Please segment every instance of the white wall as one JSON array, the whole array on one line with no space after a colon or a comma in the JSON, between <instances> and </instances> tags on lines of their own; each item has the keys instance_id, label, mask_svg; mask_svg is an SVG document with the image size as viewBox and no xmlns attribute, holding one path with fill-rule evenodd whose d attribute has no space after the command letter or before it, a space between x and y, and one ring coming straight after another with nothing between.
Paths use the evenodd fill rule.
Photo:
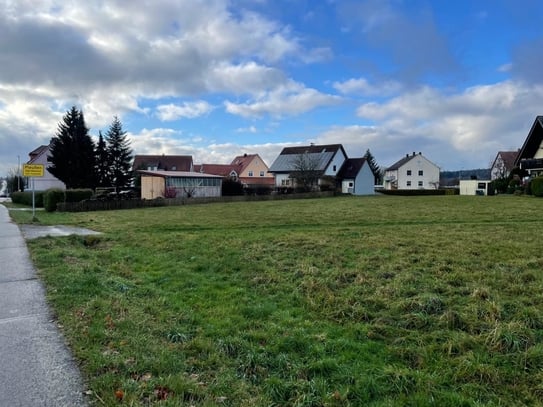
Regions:
<instances>
[{"instance_id":1,"label":"white wall","mask_svg":"<svg viewBox=\"0 0 543 407\"><path fill-rule=\"evenodd\" d=\"M460 195L477 195L477 190L483 190L486 196L488 192L488 184L492 181L486 180L460 180L459 185L459 189ZM480 188L484 185L484 188Z\"/></svg>"},{"instance_id":2,"label":"white wall","mask_svg":"<svg viewBox=\"0 0 543 407\"><path fill-rule=\"evenodd\" d=\"M342 168L341 167L346 159L346 158L341 149L339 149L326 169L324 173L325 176L336 176L338 171ZM335 167L335 172L334 169L334 165Z\"/></svg>"},{"instance_id":3,"label":"white wall","mask_svg":"<svg viewBox=\"0 0 543 407\"><path fill-rule=\"evenodd\" d=\"M439 168L434 164L423 156L418 154L398 169L397 179L398 177L398 189L436 189L436 183L439 183ZM411 171L411 175L406 175L409 170ZM421 170L423 175L418 175ZM418 184L422 181L422 185Z\"/></svg>"},{"instance_id":4,"label":"white wall","mask_svg":"<svg viewBox=\"0 0 543 407\"><path fill-rule=\"evenodd\" d=\"M355 186L354 195L371 195L375 194L375 185L374 187L375 179L373 173L370 168L366 161L357 175L355 182Z\"/></svg>"}]
</instances>

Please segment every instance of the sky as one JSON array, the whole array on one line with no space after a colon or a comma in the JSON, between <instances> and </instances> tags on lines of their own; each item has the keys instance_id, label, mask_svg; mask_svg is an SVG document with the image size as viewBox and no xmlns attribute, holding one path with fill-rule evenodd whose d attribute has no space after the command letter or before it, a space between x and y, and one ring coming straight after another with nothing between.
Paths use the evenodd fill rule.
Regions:
<instances>
[{"instance_id":1,"label":"sky","mask_svg":"<svg viewBox=\"0 0 543 407\"><path fill-rule=\"evenodd\" d=\"M342 143L349 157L360 157L369 149L381 167L388 167L408 153L420 152L443 170L489 168L498 151L520 149L537 115L543 114L543 3L539 0L231 0L0 0L0 176L6 175L28 160L28 153L54 138L60 120L73 105L82 110L92 137L106 131L116 115L121 120L134 154L169 154L192 155L195 163L229 163L236 155L258 153L269 166L285 146Z\"/></svg>"}]
</instances>

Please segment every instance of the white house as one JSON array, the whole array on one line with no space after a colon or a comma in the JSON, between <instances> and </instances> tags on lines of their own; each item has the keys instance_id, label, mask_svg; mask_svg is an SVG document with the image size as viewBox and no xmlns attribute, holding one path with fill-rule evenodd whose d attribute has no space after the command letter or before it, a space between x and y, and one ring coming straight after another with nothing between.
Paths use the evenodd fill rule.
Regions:
<instances>
[{"instance_id":1,"label":"white house","mask_svg":"<svg viewBox=\"0 0 543 407\"><path fill-rule=\"evenodd\" d=\"M499 151L491 167L491 180L502 178L507 178L515 165L515 161L520 151Z\"/></svg>"},{"instance_id":2,"label":"white house","mask_svg":"<svg viewBox=\"0 0 543 407\"><path fill-rule=\"evenodd\" d=\"M26 163L29 164L44 165L44 177L33 177L32 180L34 184L34 189L38 191L42 191L46 190L50 188L55 188L66 189L65 184L49 172L47 169L50 164L47 159L50 151L50 145L43 145L29 153L29 161ZM33 185L28 185L28 188L31 189Z\"/></svg>"},{"instance_id":3,"label":"white house","mask_svg":"<svg viewBox=\"0 0 543 407\"><path fill-rule=\"evenodd\" d=\"M366 159L364 158L351 158L346 160L337 175L337 177L341 182L341 191L346 194L361 195L372 195L375 193L374 182L375 177Z\"/></svg>"},{"instance_id":4,"label":"white house","mask_svg":"<svg viewBox=\"0 0 543 407\"><path fill-rule=\"evenodd\" d=\"M325 145L312 145L308 146L288 147L283 149L270 167L269 172L273 174L275 178L275 186L279 188L295 187L291 174L297 171L297 167L298 163L302 157L311 163L311 171L317 172L319 177L318 184L322 186L325 177L336 177L340 169L347 158L344 148L341 144Z\"/></svg>"},{"instance_id":5,"label":"white house","mask_svg":"<svg viewBox=\"0 0 543 407\"><path fill-rule=\"evenodd\" d=\"M389 167L385 171L384 182L384 186L386 190L399 189L437 189L439 186L440 172L440 168L422 155L419 151L417 155L414 151L412 155L406 154L406 156Z\"/></svg>"},{"instance_id":6,"label":"white house","mask_svg":"<svg viewBox=\"0 0 543 407\"><path fill-rule=\"evenodd\" d=\"M530 176L537 176L543 173L543 116L537 116L526 139L517 156L514 165L515 166L527 171Z\"/></svg>"}]
</instances>

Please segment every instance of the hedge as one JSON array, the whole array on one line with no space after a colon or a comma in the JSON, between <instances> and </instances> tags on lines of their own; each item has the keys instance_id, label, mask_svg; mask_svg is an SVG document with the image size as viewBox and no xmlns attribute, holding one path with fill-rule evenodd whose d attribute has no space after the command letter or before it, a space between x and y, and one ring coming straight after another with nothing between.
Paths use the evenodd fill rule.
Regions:
<instances>
[{"instance_id":1,"label":"hedge","mask_svg":"<svg viewBox=\"0 0 543 407\"><path fill-rule=\"evenodd\" d=\"M530 187L532 195L536 196L537 197L543 197L543 176L539 176L534 178L530 181Z\"/></svg>"},{"instance_id":2,"label":"hedge","mask_svg":"<svg viewBox=\"0 0 543 407\"><path fill-rule=\"evenodd\" d=\"M57 203L65 201L65 191L61 189L56 188L52 188L45 191L44 200L44 207L46 211L51 212L56 211L57 207Z\"/></svg>"},{"instance_id":3,"label":"hedge","mask_svg":"<svg viewBox=\"0 0 543 407\"><path fill-rule=\"evenodd\" d=\"M13 203L25 205L32 206L32 191L26 191L22 192L16 191L18 192L12 192L10 196ZM34 194L35 203L35 207L44 207L43 201L44 191L35 191Z\"/></svg>"},{"instance_id":4,"label":"hedge","mask_svg":"<svg viewBox=\"0 0 543 407\"><path fill-rule=\"evenodd\" d=\"M456 188L452 188L448 189L405 189L389 190L381 189L376 192L388 195L405 196L428 196L433 195L458 195L460 191Z\"/></svg>"}]
</instances>

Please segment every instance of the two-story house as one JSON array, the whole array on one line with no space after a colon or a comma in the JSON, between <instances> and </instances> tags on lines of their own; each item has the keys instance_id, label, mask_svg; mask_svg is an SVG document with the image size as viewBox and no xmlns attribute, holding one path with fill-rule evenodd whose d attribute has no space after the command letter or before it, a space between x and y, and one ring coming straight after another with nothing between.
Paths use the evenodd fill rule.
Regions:
<instances>
[{"instance_id":1,"label":"two-story house","mask_svg":"<svg viewBox=\"0 0 543 407\"><path fill-rule=\"evenodd\" d=\"M516 158L514 166L527 171L530 176L537 176L543 173L543 116L537 116L529 132L527 137Z\"/></svg>"},{"instance_id":2,"label":"two-story house","mask_svg":"<svg viewBox=\"0 0 543 407\"><path fill-rule=\"evenodd\" d=\"M43 177L33 177L34 189L38 191L43 191L51 188L55 188L66 189L65 184L48 171L48 166L52 165L48 160L50 149L50 145L42 145L29 153L29 160L26 164L43 165L44 167L44 173Z\"/></svg>"},{"instance_id":3,"label":"two-story house","mask_svg":"<svg viewBox=\"0 0 543 407\"><path fill-rule=\"evenodd\" d=\"M417 155L414 151L411 155L407 154L401 159L385 170L384 183L384 187L389 190L394 189L437 189L439 186L440 172L440 168L425 157L419 152Z\"/></svg>"},{"instance_id":4,"label":"two-story house","mask_svg":"<svg viewBox=\"0 0 543 407\"><path fill-rule=\"evenodd\" d=\"M494 180L502 178L507 178L512 170L515 166L515 161L520 151L499 151L495 159L492 164L490 172L491 176L491 180Z\"/></svg>"},{"instance_id":5,"label":"two-story house","mask_svg":"<svg viewBox=\"0 0 543 407\"><path fill-rule=\"evenodd\" d=\"M269 171L274 175L276 188L290 188L301 187L299 178L302 178L304 172L312 175L316 181L314 187L321 186L327 182L326 177L335 178L347 158L344 148L341 144L323 145L316 145L312 144L308 146L286 147L281 152L270 167Z\"/></svg>"}]
</instances>

